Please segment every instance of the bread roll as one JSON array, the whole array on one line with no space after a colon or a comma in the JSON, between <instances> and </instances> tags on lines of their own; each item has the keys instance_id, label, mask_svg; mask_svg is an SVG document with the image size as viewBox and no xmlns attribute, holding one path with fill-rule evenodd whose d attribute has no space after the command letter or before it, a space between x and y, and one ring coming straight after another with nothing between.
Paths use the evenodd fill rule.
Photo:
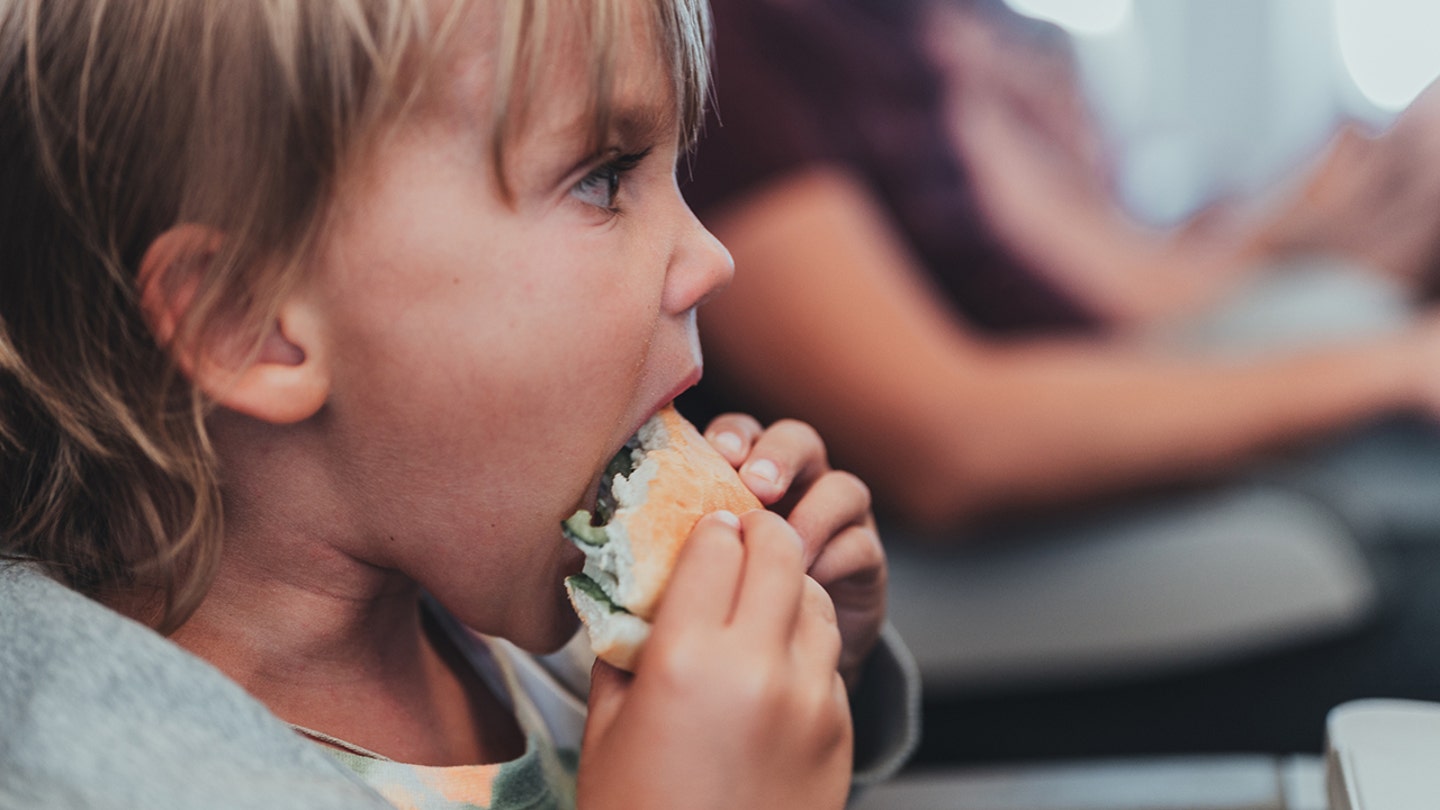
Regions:
<instances>
[{"instance_id":1,"label":"bread roll","mask_svg":"<svg viewBox=\"0 0 1440 810\"><path fill-rule=\"evenodd\" d=\"M645 423L607 469L595 516L583 509L564 522L564 534L587 555L583 573L566 579L568 597L589 632L592 647L600 658L621 669L633 670L637 654L649 635L649 622L662 596L683 543L702 516L723 509L739 514L762 506L731 466L673 406L667 406Z\"/></svg>"}]
</instances>

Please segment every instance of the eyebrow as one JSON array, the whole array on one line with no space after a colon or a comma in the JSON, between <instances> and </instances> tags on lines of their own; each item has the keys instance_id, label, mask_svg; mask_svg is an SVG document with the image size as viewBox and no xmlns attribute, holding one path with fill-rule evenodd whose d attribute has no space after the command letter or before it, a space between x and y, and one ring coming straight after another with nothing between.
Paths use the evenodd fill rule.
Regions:
<instances>
[{"instance_id":1,"label":"eyebrow","mask_svg":"<svg viewBox=\"0 0 1440 810\"><path fill-rule=\"evenodd\" d=\"M673 106L653 103L619 104L611 113L610 128L624 142L630 144L647 142L657 140L677 125L679 119L678 112Z\"/></svg>"},{"instance_id":2,"label":"eyebrow","mask_svg":"<svg viewBox=\"0 0 1440 810\"><path fill-rule=\"evenodd\" d=\"M573 155L562 164L557 162L536 179L541 187L551 187L582 168L608 155L634 151L653 145L678 127L679 111L675 106L634 97L617 100L610 108L605 130L596 137L594 109L579 112L568 122L540 137L552 143L589 143L589 148L579 160Z\"/></svg>"},{"instance_id":3,"label":"eyebrow","mask_svg":"<svg viewBox=\"0 0 1440 810\"><path fill-rule=\"evenodd\" d=\"M618 104L611 110L605 132L592 142L594 148L558 175L567 176L586 164L590 163L607 154L633 151L652 145L678 125L678 112L660 104L641 102ZM572 138L589 140L594 134L594 117L580 114L563 131Z\"/></svg>"}]
</instances>

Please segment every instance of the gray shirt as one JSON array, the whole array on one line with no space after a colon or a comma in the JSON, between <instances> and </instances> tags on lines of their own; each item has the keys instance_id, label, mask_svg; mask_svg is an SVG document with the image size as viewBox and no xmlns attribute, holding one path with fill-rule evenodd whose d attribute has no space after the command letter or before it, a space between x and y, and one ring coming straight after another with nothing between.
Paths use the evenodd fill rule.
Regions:
<instances>
[{"instance_id":1,"label":"gray shirt","mask_svg":"<svg viewBox=\"0 0 1440 810\"><path fill-rule=\"evenodd\" d=\"M299 735L220 671L154 632L55 582L31 564L0 564L0 808L192 810L384 809L391 806L350 771ZM895 772L913 747L918 734L918 683L906 652L887 628L887 637L867 669L864 701L857 698L857 784L866 784Z\"/></svg>"}]
</instances>

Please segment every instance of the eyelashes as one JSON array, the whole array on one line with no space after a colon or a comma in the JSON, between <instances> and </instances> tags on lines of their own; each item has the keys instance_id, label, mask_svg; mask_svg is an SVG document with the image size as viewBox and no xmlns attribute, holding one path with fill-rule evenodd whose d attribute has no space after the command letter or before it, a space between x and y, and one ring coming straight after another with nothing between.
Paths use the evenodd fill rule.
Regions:
<instances>
[{"instance_id":1,"label":"eyelashes","mask_svg":"<svg viewBox=\"0 0 1440 810\"><path fill-rule=\"evenodd\" d=\"M638 152L618 155L595 167L571 187L570 194L584 203L616 214L620 213L619 199L625 175L639 165L651 152L650 147Z\"/></svg>"}]
</instances>

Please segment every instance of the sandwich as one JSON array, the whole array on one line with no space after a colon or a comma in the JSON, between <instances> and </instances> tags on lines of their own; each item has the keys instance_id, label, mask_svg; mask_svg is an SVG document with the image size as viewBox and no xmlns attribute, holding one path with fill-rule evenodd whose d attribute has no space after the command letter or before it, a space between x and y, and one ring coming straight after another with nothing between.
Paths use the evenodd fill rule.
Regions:
<instances>
[{"instance_id":1,"label":"sandwich","mask_svg":"<svg viewBox=\"0 0 1440 810\"><path fill-rule=\"evenodd\" d=\"M565 579L570 602L586 626L593 650L601 660L631 672L639 651L650 634L650 620L662 596L683 543L702 516L723 509L739 514L762 506L741 480L734 469L673 406L667 406L645 423L608 466L602 478L595 513L582 509L563 522L563 534L586 555L583 572Z\"/></svg>"}]
</instances>

